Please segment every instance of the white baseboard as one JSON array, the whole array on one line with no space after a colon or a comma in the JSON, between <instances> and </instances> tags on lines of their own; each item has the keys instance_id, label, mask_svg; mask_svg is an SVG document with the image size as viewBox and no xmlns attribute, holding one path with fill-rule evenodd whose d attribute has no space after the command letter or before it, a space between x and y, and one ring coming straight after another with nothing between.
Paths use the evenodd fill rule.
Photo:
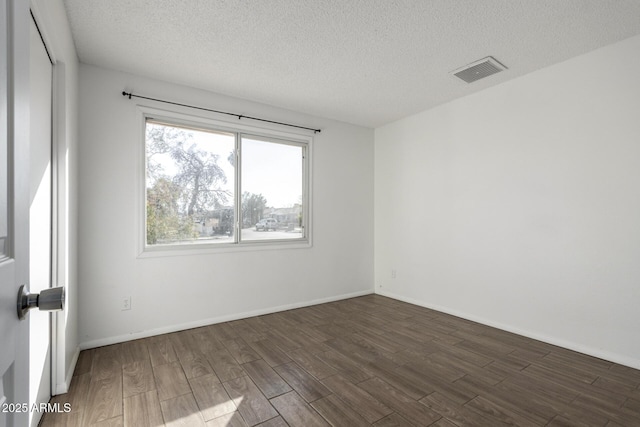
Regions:
<instances>
[{"instance_id":1,"label":"white baseboard","mask_svg":"<svg viewBox=\"0 0 640 427\"><path fill-rule=\"evenodd\" d=\"M98 339L82 343L79 346L81 350L89 349L124 342L164 334L230 321L295 309L362 296L374 293L371 289L362 291L330 297L284 305L247 312L237 313L229 315L210 318L174 325L123 335Z\"/></svg>"},{"instance_id":2,"label":"white baseboard","mask_svg":"<svg viewBox=\"0 0 640 427\"><path fill-rule=\"evenodd\" d=\"M609 361L636 369L640 369L640 360L635 358L622 355L586 346L569 341L517 328L504 324L464 313L445 307L426 303L417 299L404 297L384 290L376 289L376 294L448 314L485 325L530 338L588 355Z\"/></svg>"},{"instance_id":3,"label":"white baseboard","mask_svg":"<svg viewBox=\"0 0 640 427\"><path fill-rule=\"evenodd\" d=\"M78 346L74 352L71 363L69 369L66 373L64 382L56 384L55 391L54 395L58 395L67 393L69 389L73 376L80 352L80 347Z\"/></svg>"}]
</instances>

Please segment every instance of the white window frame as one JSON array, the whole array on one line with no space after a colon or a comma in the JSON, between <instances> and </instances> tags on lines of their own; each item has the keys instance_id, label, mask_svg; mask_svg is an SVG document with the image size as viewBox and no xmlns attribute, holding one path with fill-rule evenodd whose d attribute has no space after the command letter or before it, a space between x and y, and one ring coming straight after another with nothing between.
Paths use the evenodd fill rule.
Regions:
<instances>
[{"instance_id":1,"label":"white window frame","mask_svg":"<svg viewBox=\"0 0 640 427\"><path fill-rule=\"evenodd\" d=\"M311 134L287 132L283 131L276 126L268 126L260 127L238 122L232 122L209 117L164 110L141 104L137 105L140 131L137 141L139 145L138 176L138 253L139 258L188 255L228 252L301 248L308 248L312 246L312 169L312 154L313 138ZM234 172L234 223L234 242L152 245L147 245L146 214L146 124L148 119L166 124L235 134L236 166ZM241 240L241 163L242 159L241 140L243 136L271 142L302 147L303 151L302 167L303 191L302 211L303 219L303 237L293 239Z\"/></svg>"}]
</instances>

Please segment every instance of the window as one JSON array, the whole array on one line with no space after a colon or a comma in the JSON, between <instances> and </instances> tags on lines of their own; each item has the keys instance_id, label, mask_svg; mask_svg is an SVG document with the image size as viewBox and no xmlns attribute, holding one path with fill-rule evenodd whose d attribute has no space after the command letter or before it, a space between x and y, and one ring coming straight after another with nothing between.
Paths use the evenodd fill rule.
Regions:
<instances>
[{"instance_id":1,"label":"window","mask_svg":"<svg viewBox=\"0 0 640 427\"><path fill-rule=\"evenodd\" d=\"M252 129L231 129L206 123L187 123L179 120L145 117L145 249L209 247L263 243L308 242L308 158L307 154L310 138L289 139L279 134L260 133Z\"/></svg>"},{"instance_id":2,"label":"window","mask_svg":"<svg viewBox=\"0 0 640 427\"><path fill-rule=\"evenodd\" d=\"M301 237L303 230L303 169L304 147L283 142L277 142L256 137L242 135L241 140L242 168L241 173L241 186L242 240L296 239Z\"/></svg>"}]
</instances>

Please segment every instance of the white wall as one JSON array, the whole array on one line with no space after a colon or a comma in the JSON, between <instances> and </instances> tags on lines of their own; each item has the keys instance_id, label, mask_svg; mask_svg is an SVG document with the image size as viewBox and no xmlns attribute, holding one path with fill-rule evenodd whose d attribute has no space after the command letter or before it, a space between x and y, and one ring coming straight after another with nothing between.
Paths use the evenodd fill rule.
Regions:
<instances>
[{"instance_id":1,"label":"white wall","mask_svg":"<svg viewBox=\"0 0 640 427\"><path fill-rule=\"evenodd\" d=\"M373 292L373 130L305 115L190 88L81 64L80 103L80 197L82 201L80 208L80 338L83 348L219 321L305 304ZM125 89L141 94L226 111L234 112L323 129L313 140L313 244L311 248L222 253L154 258L138 258L139 221L137 177L142 164L140 158L141 126L135 100L126 99L120 94ZM132 310L120 311L121 298L132 295ZM166 105L156 104L157 108L168 109Z\"/></svg>"},{"instance_id":2,"label":"white wall","mask_svg":"<svg viewBox=\"0 0 640 427\"><path fill-rule=\"evenodd\" d=\"M53 279L53 286L66 286L66 306L64 312L54 314L53 339L56 343L56 353L53 358L55 364L52 368L55 394L65 393L70 383L79 352L78 329L78 284L77 267L78 249L77 245L78 227L78 98L79 64L62 0L31 0L31 7L48 48L55 62L54 98L53 136L56 143L54 155L57 160L57 172L54 180L57 184L57 206L53 216L57 219L57 246L54 251L57 255L54 266L56 275Z\"/></svg>"},{"instance_id":3,"label":"white wall","mask_svg":"<svg viewBox=\"0 0 640 427\"><path fill-rule=\"evenodd\" d=\"M375 132L375 279L378 292L640 368L640 121L640 37L635 37L379 128Z\"/></svg>"}]
</instances>

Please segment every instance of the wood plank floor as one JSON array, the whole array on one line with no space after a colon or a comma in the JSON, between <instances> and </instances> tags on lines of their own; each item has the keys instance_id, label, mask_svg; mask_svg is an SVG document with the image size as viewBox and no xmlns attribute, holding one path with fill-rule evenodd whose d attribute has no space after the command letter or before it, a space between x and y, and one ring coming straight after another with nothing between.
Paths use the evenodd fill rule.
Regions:
<instances>
[{"instance_id":1,"label":"wood plank floor","mask_svg":"<svg viewBox=\"0 0 640 427\"><path fill-rule=\"evenodd\" d=\"M53 403L71 403L71 413L47 413L41 426L305 426L505 426L640 426L640 371L420 307L375 295L240 320L89 350L81 352L69 393L52 398Z\"/></svg>"}]
</instances>

